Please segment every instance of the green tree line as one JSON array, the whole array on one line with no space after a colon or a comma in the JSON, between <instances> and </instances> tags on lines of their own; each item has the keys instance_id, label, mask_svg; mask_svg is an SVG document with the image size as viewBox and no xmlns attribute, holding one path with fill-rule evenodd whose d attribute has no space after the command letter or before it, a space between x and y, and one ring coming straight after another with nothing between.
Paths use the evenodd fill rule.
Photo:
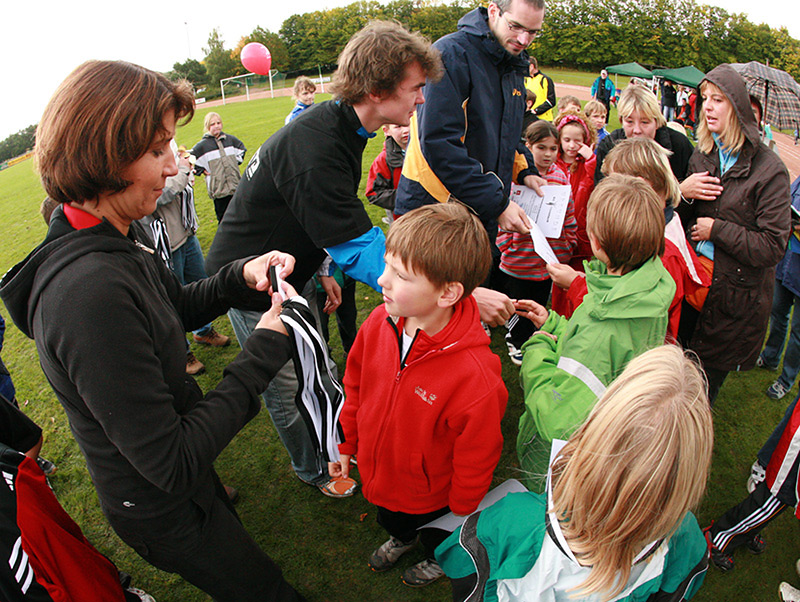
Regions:
<instances>
[{"instance_id":1,"label":"green tree line","mask_svg":"<svg viewBox=\"0 0 800 602\"><path fill-rule=\"evenodd\" d=\"M9 136L0 143L0 164L8 160L23 154L33 148L36 126L32 125Z\"/></svg>"},{"instance_id":2,"label":"green tree line","mask_svg":"<svg viewBox=\"0 0 800 602\"><path fill-rule=\"evenodd\" d=\"M789 72L796 79L800 79L800 41L793 39L785 28L774 29L765 24L755 25L742 14L732 14L719 7L698 4L691 0L548 0L544 30L532 49L541 63L596 69L609 65L634 61L644 64L670 68L693 65L706 72L720 63L758 61Z\"/></svg>"},{"instance_id":3,"label":"green tree line","mask_svg":"<svg viewBox=\"0 0 800 602\"><path fill-rule=\"evenodd\" d=\"M745 62L756 60L786 71L800 81L800 42L790 36L786 28L774 29L765 24L755 25L741 13L730 13L722 8L699 4L692 0L548 0L543 33L529 50L542 64L597 70L608 65L633 61L648 65L671 68L693 64L704 72L723 62ZM187 79L197 87L207 87L209 97L218 91L218 80L246 73L239 59L241 50L248 42L260 42L270 50L274 69L284 72L310 70L319 65L334 65L347 40L371 19L394 19L434 40L455 30L457 22L466 12L483 3L479 0L456 0L446 3L429 0L395 0L384 3L373 0L361 0L343 7L294 15L285 20L277 34L259 26L228 49L217 28L209 33L203 61L189 60L175 63L169 77ZM0 160L15 156L32 146L32 126L0 142Z\"/></svg>"},{"instance_id":4,"label":"green tree line","mask_svg":"<svg viewBox=\"0 0 800 602\"><path fill-rule=\"evenodd\" d=\"M783 69L800 80L800 41L793 39L785 28L774 29L765 24L755 25L742 13L729 13L722 8L699 4L692 0L548 0L544 31L531 48L542 64L574 67L594 70L612 64L633 61L660 67L678 67L692 64L705 71L723 62L744 62L755 60ZM291 72L312 69L317 65L333 65L347 40L371 19L394 19L434 40L456 29L457 22L466 12L483 3L478 0L455 0L447 4L430 0L395 0L384 3L373 0L360 0L344 7L293 15L284 21L277 34L259 27L240 40L234 49L226 49L217 29L210 33L204 62L190 61L175 64L173 75L187 78L197 85L213 85L221 79L246 72L238 59L242 47L249 42L261 42L271 50L274 69Z\"/></svg>"},{"instance_id":5,"label":"green tree line","mask_svg":"<svg viewBox=\"0 0 800 602\"><path fill-rule=\"evenodd\" d=\"M397 20L411 30L418 30L433 40L455 30L458 20L467 12L480 4L479 0L454 0L447 5L430 0L394 0L385 4L374 0L362 0L346 6L292 16L285 20L277 34L258 26L249 35L242 37L232 49L227 50L217 28L211 32L204 50L205 57L202 63L191 59L181 63L175 63L169 76L186 78L197 87L204 86L214 89L221 79L247 73L239 59L241 49L249 42L261 42L271 52L273 68L283 72L310 70L319 65L335 65L338 55L350 37L372 19L390 19Z\"/></svg>"}]
</instances>

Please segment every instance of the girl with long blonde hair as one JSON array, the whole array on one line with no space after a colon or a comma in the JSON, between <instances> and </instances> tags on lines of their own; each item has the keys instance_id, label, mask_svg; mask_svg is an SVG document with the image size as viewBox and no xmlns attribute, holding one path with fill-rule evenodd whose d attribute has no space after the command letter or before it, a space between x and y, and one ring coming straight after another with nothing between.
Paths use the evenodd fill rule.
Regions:
<instances>
[{"instance_id":1,"label":"girl with long blonde hair","mask_svg":"<svg viewBox=\"0 0 800 602\"><path fill-rule=\"evenodd\" d=\"M585 422L559 451L554 449L546 494L520 493L509 495L484 511L471 515L462 527L440 546L436 554L444 571L453 579L454 600L472 600L471 593L483 589L481 600L552 601L574 599L601 601L641 600L661 591L688 599L698 590L708 563L707 543L691 510L699 504L705 489L713 444L713 428L703 375L697 365L675 346L667 345L648 351L632 361L615 382L608 387Z\"/></svg>"}]
</instances>

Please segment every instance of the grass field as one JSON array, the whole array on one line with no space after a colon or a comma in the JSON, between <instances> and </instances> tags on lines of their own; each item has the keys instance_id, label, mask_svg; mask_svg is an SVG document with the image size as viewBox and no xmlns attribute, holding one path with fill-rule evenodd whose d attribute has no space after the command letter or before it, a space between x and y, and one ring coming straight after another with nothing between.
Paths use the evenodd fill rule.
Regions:
<instances>
[{"instance_id":1,"label":"grass field","mask_svg":"<svg viewBox=\"0 0 800 602\"><path fill-rule=\"evenodd\" d=\"M443 601L451 599L446 580L420 591L404 587L399 580L401 570L422 558L418 551L400 561L398 570L372 575L365 562L371 550L386 538L381 528L376 525L374 509L359 495L345 500L332 500L303 484L294 476L286 453L276 435L267 412L263 411L239 434L218 459L216 466L224 481L239 488L242 497L238 507L243 523L260 545L283 567L286 577L312 601ZM152 568L117 539L100 512L97 498L80 454L61 409L40 370L34 344L9 323L3 355L16 383L18 400L26 412L44 429L45 444L43 454L59 466L51 484L64 507L83 529L88 539L160 602L190 602L210 599L181 579ZM790 398L771 402L763 392L777 375L759 370L729 376L714 409L716 437L714 461L707 495L698 515L703 526L745 495L744 483L756 452L780 418ZM797 522L788 512L766 530L767 552L756 558L743 551L736 556L738 567L728 576L711 569L697 601L775 600L779 581L799 582L793 566L800 553ZM40 240L46 231L37 209L44 194L33 171L31 160L0 172L0 218L5 242L0 252L0 270L4 271L23 258ZM225 129L241 138L248 148L248 158L268 136L280 127L293 102L287 97L220 106ZM517 370L508 360L499 328L493 335L493 348L503 360L503 375L511 396L502 429L507 443L494 479L496 483L516 475L515 434L522 403ZM208 372L197 379L204 391L213 387L238 349L234 345L224 350L194 349L199 359L205 363ZM207 250L216 228L212 204L200 178L196 188L201 244ZM200 139L205 108L186 126L178 130L177 141L190 147ZM357 297L361 322L379 301L379 295L359 284ZM368 144L363 163L362 193L370 163L383 144L380 135ZM596 74L558 74L565 82L589 85ZM333 354L342 369L342 349L332 327ZM230 325L224 316L215 322L219 330L233 337ZM380 225L381 211L368 206L373 222Z\"/></svg>"}]
</instances>

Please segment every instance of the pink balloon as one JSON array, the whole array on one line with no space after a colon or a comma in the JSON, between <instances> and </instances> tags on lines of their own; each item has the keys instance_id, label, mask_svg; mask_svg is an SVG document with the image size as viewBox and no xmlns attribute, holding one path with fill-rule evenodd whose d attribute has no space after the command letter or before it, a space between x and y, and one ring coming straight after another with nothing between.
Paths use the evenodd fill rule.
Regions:
<instances>
[{"instance_id":1,"label":"pink balloon","mask_svg":"<svg viewBox=\"0 0 800 602\"><path fill-rule=\"evenodd\" d=\"M260 75L268 75L271 67L271 55L269 51L263 44L256 42L252 42L245 45L241 52L240 58L243 65L247 70Z\"/></svg>"}]
</instances>

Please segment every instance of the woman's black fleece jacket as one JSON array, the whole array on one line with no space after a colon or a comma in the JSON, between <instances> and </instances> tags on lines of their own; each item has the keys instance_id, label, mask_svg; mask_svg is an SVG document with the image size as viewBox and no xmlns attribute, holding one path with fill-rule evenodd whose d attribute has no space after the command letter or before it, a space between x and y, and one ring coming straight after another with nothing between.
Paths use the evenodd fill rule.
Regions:
<instances>
[{"instance_id":1,"label":"woman's black fleece jacket","mask_svg":"<svg viewBox=\"0 0 800 602\"><path fill-rule=\"evenodd\" d=\"M192 377L186 375L185 333L217 317L248 294L242 271L246 259L231 263L213 277L183 286L155 254L142 247L152 244L138 224L133 223L127 238L106 221L88 229L74 230L59 207L53 215L46 240L25 259L7 273L0 284L0 294L17 326L36 342L42 368L66 413L106 513L132 519L145 519L166 513L190 499L207 508L214 495L213 461L234 436L261 409L258 395L291 354L288 336L259 328L246 342L240 355L227 367L217 387L204 395Z\"/></svg>"}]
</instances>

